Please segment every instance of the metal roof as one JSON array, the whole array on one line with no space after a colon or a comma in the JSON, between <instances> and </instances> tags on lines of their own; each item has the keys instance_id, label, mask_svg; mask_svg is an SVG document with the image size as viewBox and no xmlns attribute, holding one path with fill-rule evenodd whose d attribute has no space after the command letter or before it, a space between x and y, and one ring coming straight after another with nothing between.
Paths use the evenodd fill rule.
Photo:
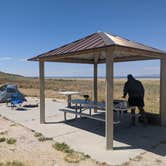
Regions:
<instances>
[{"instance_id":1,"label":"metal roof","mask_svg":"<svg viewBox=\"0 0 166 166\"><path fill-rule=\"evenodd\" d=\"M91 50L93 51L95 49L108 47L110 46L114 46L121 47L121 52L116 51L119 53L116 55L122 54L123 56L127 56L127 52L126 55L122 53L122 48L129 48L141 51L147 51L146 53L147 55L147 52L155 53L165 55L164 57L166 57L166 52L160 50L155 48L151 47L126 39L119 36L103 32L96 32L98 33L94 33L88 36L70 43L60 47L47 52L37 56L30 59L28 60L38 60L44 58L46 59L52 57L58 57L58 59L59 59L61 55L74 54L81 53L82 51ZM90 56L84 54L84 58L82 55L83 60L84 59L92 59L92 57L90 58ZM79 57L80 59L82 58L80 57Z\"/></svg>"}]
</instances>

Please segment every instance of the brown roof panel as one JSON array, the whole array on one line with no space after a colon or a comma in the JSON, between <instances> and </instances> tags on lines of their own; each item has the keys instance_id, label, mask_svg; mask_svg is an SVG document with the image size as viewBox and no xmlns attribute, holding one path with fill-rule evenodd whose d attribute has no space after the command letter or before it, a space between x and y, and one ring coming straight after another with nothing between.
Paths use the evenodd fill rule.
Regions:
<instances>
[{"instance_id":1,"label":"brown roof panel","mask_svg":"<svg viewBox=\"0 0 166 166\"><path fill-rule=\"evenodd\" d=\"M166 52L162 51L158 49L147 46L140 43L135 42L118 36L103 32L97 32L81 39L75 41L60 47L52 50L30 59L31 60L36 60L43 57L53 56L66 54L68 53L72 53L81 51L86 50L97 48L114 45L115 46L119 46L133 48L143 50L160 53L162 54L166 54Z\"/></svg>"}]
</instances>

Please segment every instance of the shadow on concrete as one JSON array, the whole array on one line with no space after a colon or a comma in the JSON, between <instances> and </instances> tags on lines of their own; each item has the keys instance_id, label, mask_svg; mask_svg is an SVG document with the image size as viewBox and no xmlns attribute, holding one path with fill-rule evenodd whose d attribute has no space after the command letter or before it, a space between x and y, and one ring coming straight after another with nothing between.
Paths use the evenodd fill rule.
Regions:
<instances>
[{"instance_id":1,"label":"shadow on concrete","mask_svg":"<svg viewBox=\"0 0 166 166\"><path fill-rule=\"evenodd\" d=\"M52 121L47 121L43 124L57 124L64 123L64 121L60 121L56 122Z\"/></svg>"},{"instance_id":2,"label":"shadow on concrete","mask_svg":"<svg viewBox=\"0 0 166 166\"><path fill-rule=\"evenodd\" d=\"M20 107L18 108L13 109L16 111L28 111L28 109Z\"/></svg>"},{"instance_id":3,"label":"shadow on concrete","mask_svg":"<svg viewBox=\"0 0 166 166\"><path fill-rule=\"evenodd\" d=\"M164 127L149 125L145 126L139 123L138 122L136 126L131 127L130 125L129 127L130 120L128 115L125 115L120 124L116 125L114 125L114 140L123 143L127 144L127 146L122 146L114 147L114 150L118 150L137 149L142 149L155 153L159 155L164 156L166 155L166 150L160 150L156 147L161 144L166 144L166 128ZM87 118L79 118L75 120L63 121L58 122L61 123L65 123L68 125L96 134L104 137L105 135L105 123L103 122ZM49 123L58 123L56 122L46 122Z\"/></svg>"}]
</instances>

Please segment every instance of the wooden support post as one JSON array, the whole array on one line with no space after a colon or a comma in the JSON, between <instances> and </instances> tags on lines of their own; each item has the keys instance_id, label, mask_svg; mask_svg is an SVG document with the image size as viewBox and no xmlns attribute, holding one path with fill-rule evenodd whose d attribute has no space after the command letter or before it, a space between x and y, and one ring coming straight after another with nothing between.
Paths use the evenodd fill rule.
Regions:
<instances>
[{"instance_id":1,"label":"wooden support post","mask_svg":"<svg viewBox=\"0 0 166 166\"><path fill-rule=\"evenodd\" d=\"M98 95L97 91L98 93L97 86L97 69L98 65L96 61L94 64L94 73L93 86L93 93L94 103L97 104L98 99ZM97 112L97 108L94 108L94 112Z\"/></svg>"},{"instance_id":2,"label":"wooden support post","mask_svg":"<svg viewBox=\"0 0 166 166\"><path fill-rule=\"evenodd\" d=\"M39 61L39 66L40 80L40 123L43 124L45 123L45 91L44 93L45 89L44 76L44 61Z\"/></svg>"},{"instance_id":3,"label":"wooden support post","mask_svg":"<svg viewBox=\"0 0 166 166\"><path fill-rule=\"evenodd\" d=\"M166 59L161 59L160 62L160 110L161 124L162 126L166 126Z\"/></svg>"},{"instance_id":4,"label":"wooden support post","mask_svg":"<svg viewBox=\"0 0 166 166\"><path fill-rule=\"evenodd\" d=\"M107 51L105 57L106 55L106 120L105 127L106 143L106 149L108 150L112 150L113 148L113 51L109 51L111 50Z\"/></svg>"}]
</instances>

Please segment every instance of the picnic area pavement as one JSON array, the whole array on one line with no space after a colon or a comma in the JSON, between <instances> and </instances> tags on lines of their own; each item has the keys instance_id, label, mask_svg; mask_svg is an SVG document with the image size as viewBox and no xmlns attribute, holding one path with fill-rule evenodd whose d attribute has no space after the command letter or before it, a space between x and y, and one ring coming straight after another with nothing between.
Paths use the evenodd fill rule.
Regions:
<instances>
[{"instance_id":1,"label":"picnic area pavement","mask_svg":"<svg viewBox=\"0 0 166 166\"><path fill-rule=\"evenodd\" d=\"M158 126L149 126L145 127L141 125L137 125L136 127L128 127L128 122L126 121L120 125L116 125L114 129L114 150L107 151L105 148L105 143L104 130L105 124L102 122L90 119L85 118L72 121L65 123L63 113L57 110L65 107L66 103L62 102L52 101L52 99L46 99L46 124L40 124L39 112L39 107L35 108L27 108L24 110L20 110L12 109L4 104L0 104L0 115L6 118L22 125L30 129L35 131L40 132L47 137L52 137L55 141L60 142L64 142L72 148L77 151L82 152L91 156L91 158L101 162L105 162L112 165L119 165L123 163L127 162L136 157L146 152L148 152L159 155L161 157L166 155L166 151L156 148L157 145L162 144L166 141L166 128ZM40 102L35 98L28 98L28 102Z\"/></svg>"}]
</instances>

